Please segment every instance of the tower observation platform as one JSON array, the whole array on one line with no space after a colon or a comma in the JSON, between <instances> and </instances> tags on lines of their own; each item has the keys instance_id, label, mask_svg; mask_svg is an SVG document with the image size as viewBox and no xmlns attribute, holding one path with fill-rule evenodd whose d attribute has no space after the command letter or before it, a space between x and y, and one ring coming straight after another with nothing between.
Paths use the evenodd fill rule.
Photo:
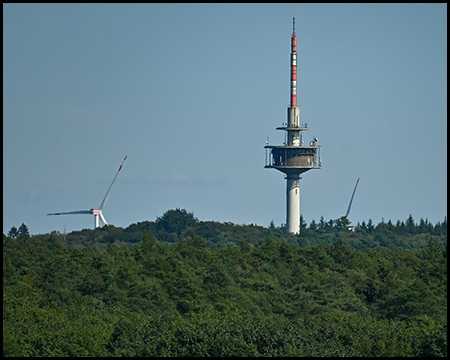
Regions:
<instances>
[{"instance_id":1,"label":"tower observation platform","mask_svg":"<svg viewBox=\"0 0 450 360\"><path fill-rule=\"evenodd\" d=\"M322 147L318 145L316 140L314 137L307 146L299 145L295 141L291 141L289 145L278 146L272 145L266 145L266 161L265 168L274 168L285 173L292 173L294 172L300 174L308 170L316 168L318 169L322 168L321 163L320 150ZM300 127L287 124L282 127L278 127L277 130L283 130L293 133L292 135L287 135L287 137L292 136L293 139L300 138L299 144L303 144L302 136L300 132L310 130L307 123L300 126Z\"/></svg>"},{"instance_id":2,"label":"tower observation platform","mask_svg":"<svg viewBox=\"0 0 450 360\"><path fill-rule=\"evenodd\" d=\"M283 123L277 130L285 130L285 138L284 145L277 146L266 144L266 157L265 168L273 168L286 174L287 185L286 192L286 227L287 233L300 234L300 191L299 182L301 174L311 169L322 169L322 160L320 154L321 146L317 144L317 138L313 137L305 146L302 137L302 131L309 131L308 123L300 124L300 109L297 105L297 54L296 49L297 41L297 37L295 33L295 15L293 21L293 33L291 37L291 105L287 110L287 123Z\"/></svg>"}]
</instances>

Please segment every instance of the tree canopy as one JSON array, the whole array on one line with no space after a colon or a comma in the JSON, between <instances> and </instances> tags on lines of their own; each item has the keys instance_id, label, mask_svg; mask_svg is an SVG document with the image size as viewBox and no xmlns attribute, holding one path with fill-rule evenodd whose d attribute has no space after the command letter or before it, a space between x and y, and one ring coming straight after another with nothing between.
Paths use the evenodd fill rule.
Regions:
<instances>
[{"instance_id":1,"label":"tree canopy","mask_svg":"<svg viewBox=\"0 0 450 360\"><path fill-rule=\"evenodd\" d=\"M345 220L342 227L332 226L321 220L308 227L298 236L284 236L284 227L247 225L198 221L192 213L178 209L167 212L155 222L142 222L123 229L112 226L63 235L58 233L22 236L3 235L3 356L377 356L447 356L447 273L446 222L433 226L424 220L413 226L408 221L394 225L389 221L377 225L359 224L350 231Z\"/></svg>"}]
</instances>

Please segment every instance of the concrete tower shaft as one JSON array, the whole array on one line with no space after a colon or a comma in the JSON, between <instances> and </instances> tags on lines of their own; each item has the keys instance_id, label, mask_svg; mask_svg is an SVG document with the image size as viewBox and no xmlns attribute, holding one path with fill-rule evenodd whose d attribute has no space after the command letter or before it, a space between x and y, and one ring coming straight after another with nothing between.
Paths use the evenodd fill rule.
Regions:
<instances>
[{"instance_id":1,"label":"concrete tower shaft","mask_svg":"<svg viewBox=\"0 0 450 360\"><path fill-rule=\"evenodd\" d=\"M307 123L301 124L300 119L300 109L297 105L297 36L295 33L295 13L293 19L293 32L291 36L291 46L290 105L287 110L287 122L276 129L286 131L286 138L283 146L266 145L266 163L265 168L274 168L286 174L286 223L287 233L300 234L300 185L299 187L300 174L314 168L318 169L322 168L321 163L320 150L322 147L316 144L317 139L313 138L307 146L303 146L302 131L310 130Z\"/></svg>"},{"instance_id":2,"label":"concrete tower shaft","mask_svg":"<svg viewBox=\"0 0 450 360\"><path fill-rule=\"evenodd\" d=\"M286 223L287 233L300 234L300 197L299 174L297 173L286 174Z\"/></svg>"}]
</instances>

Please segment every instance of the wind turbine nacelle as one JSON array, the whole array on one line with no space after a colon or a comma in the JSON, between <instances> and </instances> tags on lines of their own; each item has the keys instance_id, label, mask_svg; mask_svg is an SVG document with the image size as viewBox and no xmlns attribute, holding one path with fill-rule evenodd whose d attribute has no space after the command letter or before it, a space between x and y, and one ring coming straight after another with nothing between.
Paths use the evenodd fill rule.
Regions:
<instances>
[{"instance_id":1,"label":"wind turbine nacelle","mask_svg":"<svg viewBox=\"0 0 450 360\"><path fill-rule=\"evenodd\" d=\"M102 212L99 210L90 209L91 214L98 215Z\"/></svg>"}]
</instances>

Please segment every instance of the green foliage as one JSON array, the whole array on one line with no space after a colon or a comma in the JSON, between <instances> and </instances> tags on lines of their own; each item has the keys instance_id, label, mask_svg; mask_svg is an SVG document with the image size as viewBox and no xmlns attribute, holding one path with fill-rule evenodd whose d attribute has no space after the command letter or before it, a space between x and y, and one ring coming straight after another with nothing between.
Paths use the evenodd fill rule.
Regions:
<instances>
[{"instance_id":1,"label":"green foliage","mask_svg":"<svg viewBox=\"0 0 450 360\"><path fill-rule=\"evenodd\" d=\"M246 225L197 221L192 214L177 209L164 215L164 220L134 224L125 230L104 228L63 235L56 232L47 235L3 237L3 356L324 356L438 356L447 357L447 291L446 224L433 227L425 220L412 228L412 220L396 227L389 221L377 225L359 224L350 232L344 217L342 227L328 225L323 220L304 229L300 235L282 236L283 227ZM168 234L173 234L174 243L163 241ZM185 225L176 227L177 218L186 220ZM95 243L99 246L80 246Z\"/></svg>"},{"instance_id":2,"label":"green foliage","mask_svg":"<svg viewBox=\"0 0 450 360\"><path fill-rule=\"evenodd\" d=\"M17 237L28 237L30 236L28 228L23 222L19 228L18 232Z\"/></svg>"},{"instance_id":3,"label":"green foliage","mask_svg":"<svg viewBox=\"0 0 450 360\"><path fill-rule=\"evenodd\" d=\"M157 217L156 223L157 229L166 231L168 234L173 233L180 237L182 230L188 227L193 226L198 220L195 218L193 213L189 213L184 209L177 209L175 210L169 210L164 213L162 217Z\"/></svg>"},{"instance_id":4,"label":"green foliage","mask_svg":"<svg viewBox=\"0 0 450 360\"><path fill-rule=\"evenodd\" d=\"M14 239L17 238L18 234L18 231L16 227L14 226L9 230L8 235L9 237Z\"/></svg>"},{"instance_id":5,"label":"green foliage","mask_svg":"<svg viewBox=\"0 0 450 360\"><path fill-rule=\"evenodd\" d=\"M218 248L226 246L240 247L242 242L246 241L251 246L259 246L262 239L269 237L276 240L286 239L288 242L302 246L308 246L326 243L331 245L340 239L354 249L374 248L379 246L387 248L422 249L426 247L430 237L436 240L441 248L445 248L447 236L446 225L446 216L443 223L438 223L434 226L426 220L421 219L419 224L414 224L414 220L411 215L407 220L409 231L406 230L405 222L399 222L395 226L390 220L386 223L383 219L378 225L374 225L372 220L353 226L346 217L342 217L334 226L324 221L322 216L318 223L313 220L309 226L302 222L301 235L286 235L286 229L284 223L277 227L272 221L267 228L252 224L237 225L230 222L221 223L210 221L200 221L191 213L184 210L177 209L167 211L154 222L149 221L133 224L125 229L110 226L92 230L87 229L64 235L57 232L51 234L61 243L69 246L82 247L97 246L104 249L109 244L115 246L132 246L142 241L144 231L151 235L156 242L177 243L181 237L188 238L193 233L197 234L203 238L207 248ZM18 231L12 228L8 234L10 238L18 237Z\"/></svg>"}]
</instances>

